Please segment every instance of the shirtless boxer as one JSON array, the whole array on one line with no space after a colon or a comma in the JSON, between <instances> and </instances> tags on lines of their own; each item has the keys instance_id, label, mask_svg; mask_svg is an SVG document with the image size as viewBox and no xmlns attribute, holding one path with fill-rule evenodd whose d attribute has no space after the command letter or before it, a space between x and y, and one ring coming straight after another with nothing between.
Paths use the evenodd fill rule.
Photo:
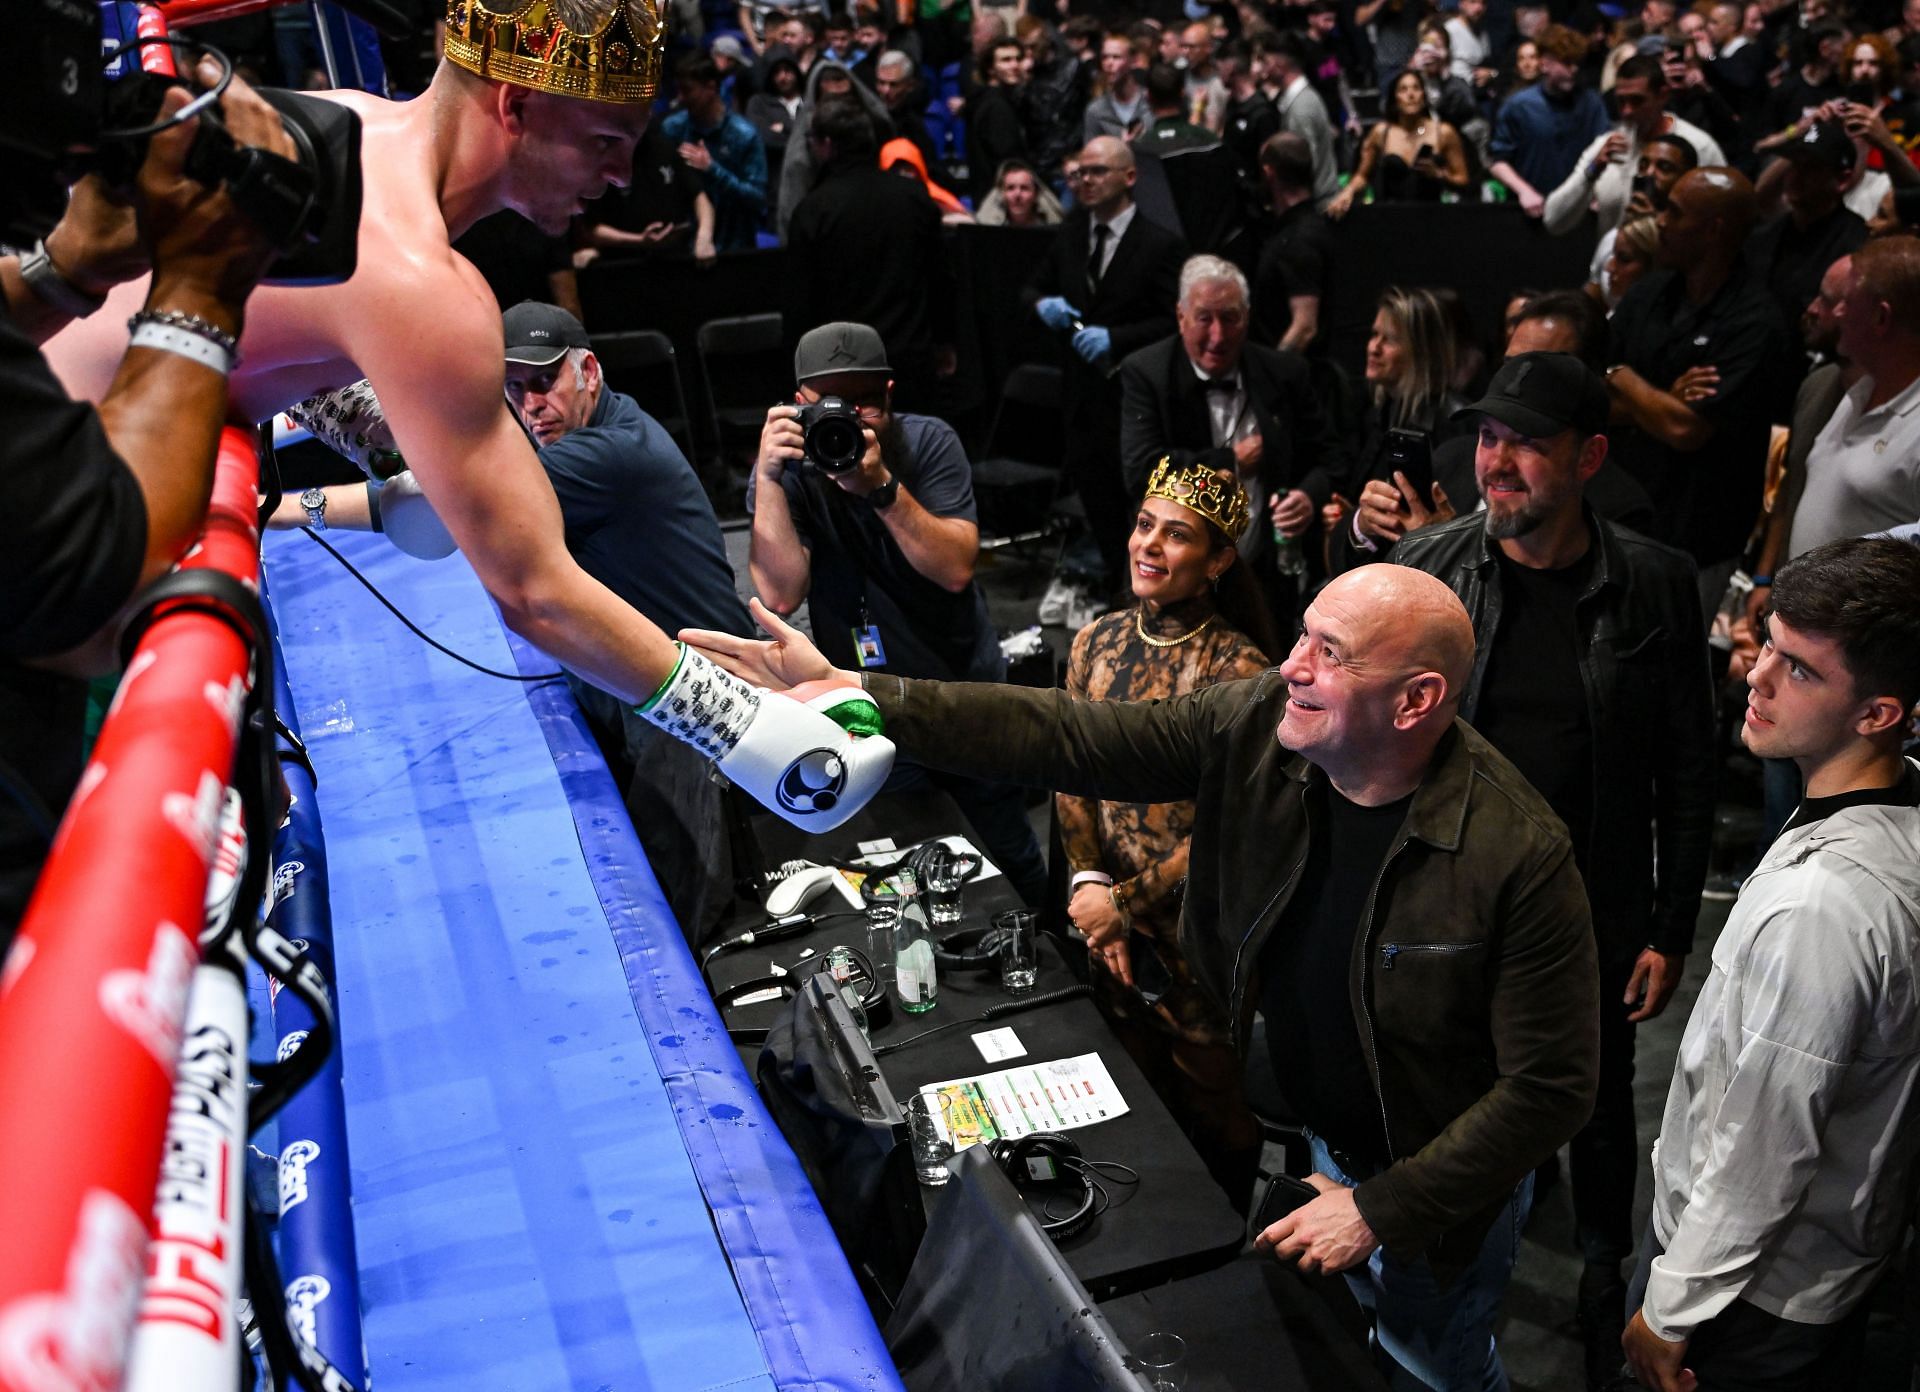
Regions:
<instances>
[{"instance_id":1,"label":"shirtless boxer","mask_svg":"<svg viewBox=\"0 0 1920 1392\"><path fill-rule=\"evenodd\" d=\"M672 640L579 568L566 551L558 505L537 458L503 403L503 333L497 307L478 270L451 249L451 241L486 215L510 207L552 234L610 185L625 186L658 82L665 36L656 0L532 0L517 20L472 0L448 0L447 55L423 96L401 104L354 92L326 93L361 116L365 185L357 272L343 285L314 288L264 287L252 297L230 390L239 415L258 421L322 391L368 379L407 465L512 629L591 682L638 704L650 719L712 756L737 784L796 824L823 831L851 816L884 781L893 759L890 742L853 736L879 727L863 692L814 692L812 705L748 686ZM47 355L74 394L99 399L126 349L125 321L146 294L143 279L119 288L107 308L51 341Z\"/></svg>"}]
</instances>

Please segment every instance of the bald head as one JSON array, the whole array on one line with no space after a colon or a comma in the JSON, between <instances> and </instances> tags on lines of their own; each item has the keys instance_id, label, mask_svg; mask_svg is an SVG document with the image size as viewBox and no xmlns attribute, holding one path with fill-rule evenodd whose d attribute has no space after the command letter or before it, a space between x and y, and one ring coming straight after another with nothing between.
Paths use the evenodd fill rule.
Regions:
<instances>
[{"instance_id":1,"label":"bald head","mask_svg":"<svg viewBox=\"0 0 1920 1392\"><path fill-rule=\"evenodd\" d=\"M1101 136L1088 141L1078 156L1081 164L1097 164L1116 171L1135 169L1136 161L1130 147L1124 142L1115 137Z\"/></svg>"},{"instance_id":2,"label":"bald head","mask_svg":"<svg viewBox=\"0 0 1920 1392\"><path fill-rule=\"evenodd\" d=\"M1689 172L1678 182L1688 186L1690 192L1703 201L1703 206L1714 216L1751 223L1757 211L1757 196L1751 182L1737 169L1719 166L1709 166Z\"/></svg>"},{"instance_id":3,"label":"bald head","mask_svg":"<svg viewBox=\"0 0 1920 1392\"><path fill-rule=\"evenodd\" d=\"M1671 188L1668 207L1661 217L1656 257L1663 266L1684 271L1712 263L1730 263L1739 256L1758 216L1758 200L1751 183L1741 172L1723 166L1700 167L1680 177Z\"/></svg>"},{"instance_id":4,"label":"bald head","mask_svg":"<svg viewBox=\"0 0 1920 1392\"><path fill-rule=\"evenodd\" d=\"M1078 201L1097 219L1108 223L1130 204L1137 174L1134 157L1127 144L1113 137L1102 136L1089 141L1079 153L1074 190Z\"/></svg>"},{"instance_id":5,"label":"bald head","mask_svg":"<svg viewBox=\"0 0 1920 1392\"><path fill-rule=\"evenodd\" d=\"M1397 670L1410 675L1426 671L1439 675L1446 684L1445 698L1449 719L1470 676L1476 645L1470 617L1461 600L1443 581L1425 572L1398 565L1366 565L1340 576L1320 593L1365 615L1368 643L1383 670Z\"/></svg>"},{"instance_id":6,"label":"bald head","mask_svg":"<svg viewBox=\"0 0 1920 1392\"><path fill-rule=\"evenodd\" d=\"M1449 728L1472 669L1475 644L1471 621L1458 596L1433 575L1392 564L1373 564L1346 573L1322 589L1304 614L1302 635L1278 671L1288 685L1288 705L1277 734L1279 741L1323 769L1341 794L1365 806L1401 798L1418 786L1438 742Z\"/></svg>"}]
</instances>

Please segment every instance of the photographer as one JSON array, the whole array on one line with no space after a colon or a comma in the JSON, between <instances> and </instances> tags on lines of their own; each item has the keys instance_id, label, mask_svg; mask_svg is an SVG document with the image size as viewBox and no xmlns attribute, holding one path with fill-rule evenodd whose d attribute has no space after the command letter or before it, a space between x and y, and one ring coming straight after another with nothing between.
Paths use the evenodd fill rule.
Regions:
<instances>
[{"instance_id":1,"label":"photographer","mask_svg":"<svg viewBox=\"0 0 1920 1392\"><path fill-rule=\"evenodd\" d=\"M837 665L952 680L1001 681L1006 665L974 575L978 536L969 463L952 428L935 418L891 411L891 370L879 335L868 325L839 322L804 334L795 353L798 410L782 403L769 410L746 503L753 520L749 561L754 588L771 608L785 616L808 602L816 641ZM1046 874L1018 787L931 772L900 760L885 788L891 791L938 786L953 796L1028 904L1042 903ZM809 421L807 408L831 399L842 404L833 418ZM857 419L860 444L850 439ZM846 454L828 448L845 442Z\"/></svg>"},{"instance_id":2,"label":"photographer","mask_svg":"<svg viewBox=\"0 0 1920 1392\"><path fill-rule=\"evenodd\" d=\"M134 186L113 194L91 177L75 187L65 215L35 250L0 261L0 413L9 425L0 448L16 521L0 585L0 782L0 951L12 937L56 823L81 771L87 676L111 668L111 621L141 586L168 570L201 530L219 431L227 413L227 376L247 297L275 250L221 189L196 182L183 172L198 122L191 119L154 135ZM69 399L36 346L72 320L93 312L107 289L150 270L153 276L133 339L98 410ZM273 111L237 80L220 101L223 122L237 141L291 156L292 146ZM10 179L0 209L7 224L36 191ZM179 88L166 93L159 120L177 115L192 95ZM196 75L204 86L218 81L220 65L207 58Z\"/></svg>"}]
</instances>

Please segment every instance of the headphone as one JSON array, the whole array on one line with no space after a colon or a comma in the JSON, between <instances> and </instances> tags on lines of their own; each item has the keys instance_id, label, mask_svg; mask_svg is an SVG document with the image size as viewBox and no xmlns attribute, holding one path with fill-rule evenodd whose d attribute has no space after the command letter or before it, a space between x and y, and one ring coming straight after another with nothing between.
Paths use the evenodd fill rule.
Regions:
<instances>
[{"instance_id":1,"label":"headphone","mask_svg":"<svg viewBox=\"0 0 1920 1392\"><path fill-rule=\"evenodd\" d=\"M963 929L935 940L934 953L938 967L945 972L987 972L997 968L1007 934L1004 929L990 928Z\"/></svg>"},{"instance_id":2,"label":"headphone","mask_svg":"<svg viewBox=\"0 0 1920 1392\"><path fill-rule=\"evenodd\" d=\"M886 986L866 954L854 948L837 945L815 960L820 972L830 971L826 960L835 952L845 953L851 960L851 971L835 978L841 990L850 987L856 992L857 1003L866 1016L870 1031L883 1028L891 1022L892 1010ZM787 1000L799 996L807 977L798 971L785 974L755 977L713 993L714 1003L722 1015L748 998L770 991ZM765 1027L729 1027L728 1037L739 1044L765 1044L768 1032Z\"/></svg>"},{"instance_id":3,"label":"headphone","mask_svg":"<svg viewBox=\"0 0 1920 1392\"><path fill-rule=\"evenodd\" d=\"M1063 1134L1043 1131L1014 1139L997 1139L989 1142L989 1153L1022 1196L1041 1195L1040 1227L1057 1243L1064 1242L1088 1228L1097 1215L1097 1200L1104 1195L1077 1143ZM1053 1197L1060 1194L1077 1195L1077 1208L1064 1216L1056 1216L1052 1209Z\"/></svg>"},{"instance_id":4,"label":"headphone","mask_svg":"<svg viewBox=\"0 0 1920 1392\"><path fill-rule=\"evenodd\" d=\"M793 974L754 977L716 992L712 998L723 1019L727 1010L741 1003L743 999L771 991L788 1000L797 996L802 988L802 978ZM768 1034L768 1028L728 1027L728 1037L737 1044L765 1045Z\"/></svg>"}]
</instances>

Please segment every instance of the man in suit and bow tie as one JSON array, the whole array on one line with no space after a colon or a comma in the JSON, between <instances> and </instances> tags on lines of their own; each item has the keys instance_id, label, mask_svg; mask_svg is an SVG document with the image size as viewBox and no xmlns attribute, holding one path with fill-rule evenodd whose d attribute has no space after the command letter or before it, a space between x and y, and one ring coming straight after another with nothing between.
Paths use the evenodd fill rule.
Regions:
<instances>
[{"instance_id":1,"label":"man in suit and bow tie","mask_svg":"<svg viewBox=\"0 0 1920 1392\"><path fill-rule=\"evenodd\" d=\"M1122 358L1171 332L1184 247L1179 238L1139 215L1132 197L1137 167L1127 144L1105 136L1090 140L1078 156L1074 175L1077 204L1027 288L1026 297L1049 328L1071 335L1072 354L1065 371L1066 469L1082 499L1091 533L1102 555L1110 585L1122 582L1125 572L1125 543L1138 493L1123 489L1120 465L1120 389L1114 375Z\"/></svg>"},{"instance_id":2,"label":"man in suit and bow tie","mask_svg":"<svg viewBox=\"0 0 1920 1392\"><path fill-rule=\"evenodd\" d=\"M1178 465L1200 463L1234 471L1256 505L1247 535L1237 539L1243 560L1251 566L1277 623L1285 630L1297 616L1305 594L1306 557L1317 548L1305 544L1336 479L1349 467L1346 451L1313 390L1307 363L1299 355L1247 343L1251 306L1247 280L1238 267L1218 257L1203 254L1186 262L1178 278L1177 333L1135 352L1122 363L1121 476L1130 497L1137 497L1153 464L1168 456Z\"/></svg>"}]
</instances>

